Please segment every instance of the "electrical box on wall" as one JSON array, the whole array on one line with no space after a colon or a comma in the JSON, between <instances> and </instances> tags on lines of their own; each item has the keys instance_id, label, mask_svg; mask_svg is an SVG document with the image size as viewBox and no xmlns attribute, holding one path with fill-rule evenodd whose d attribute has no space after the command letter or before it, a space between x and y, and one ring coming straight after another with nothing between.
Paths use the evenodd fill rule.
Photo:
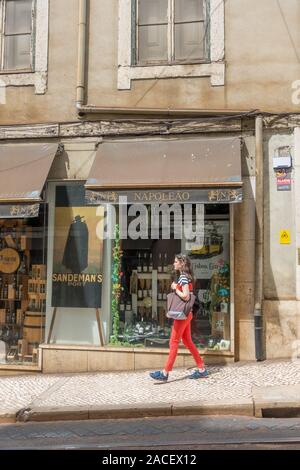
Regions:
<instances>
[{"instance_id":1,"label":"electrical box on wall","mask_svg":"<svg viewBox=\"0 0 300 470\"><path fill-rule=\"evenodd\" d=\"M274 170L281 169L287 169L292 167L292 159L289 146L284 146L286 147L279 147L277 150L276 155L273 156L273 168Z\"/></svg>"},{"instance_id":2,"label":"electrical box on wall","mask_svg":"<svg viewBox=\"0 0 300 470\"><path fill-rule=\"evenodd\" d=\"M273 167L275 170L278 169L287 168L285 169L291 168L292 164L292 161L291 156L286 156L284 157L273 157Z\"/></svg>"}]
</instances>

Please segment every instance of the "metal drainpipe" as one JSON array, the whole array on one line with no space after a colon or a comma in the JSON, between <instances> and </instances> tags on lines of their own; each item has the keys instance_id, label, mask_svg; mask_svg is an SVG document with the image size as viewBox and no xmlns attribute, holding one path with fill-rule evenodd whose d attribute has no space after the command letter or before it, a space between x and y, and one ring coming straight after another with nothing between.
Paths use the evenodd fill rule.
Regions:
<instances>
[{"instance_id":1,"label":"metal drainpipe","mask_svg":"<svg viewBox=\"0 0 300 470\"><path fill-rule=\"evenodd\" d=\"M85 102L86 73L85 69L86 65L86 54L87 32L87 0L79 0L79 18L78 47L78 60L77 77L76 100L76 106L79 112L81 107Z\"/></svg>"},{"instance_id":2,"label":"metal drainpipe","mask_svg":"<svg viewBox=\"0 0 300 470\"><path fill-rule=\"evenodd\" d=\"M256 154L256 188L255 192L256 206L255 248L255 300L254 315L255 337L255 350L256 360L260 361L264 360L263 335L263 312L262 308L263 294L263 249L264 227L264 201L263 196L264 192L263 167L263 119L261 115L256 117L255 124Z\"/></svg>"}]
</instances>

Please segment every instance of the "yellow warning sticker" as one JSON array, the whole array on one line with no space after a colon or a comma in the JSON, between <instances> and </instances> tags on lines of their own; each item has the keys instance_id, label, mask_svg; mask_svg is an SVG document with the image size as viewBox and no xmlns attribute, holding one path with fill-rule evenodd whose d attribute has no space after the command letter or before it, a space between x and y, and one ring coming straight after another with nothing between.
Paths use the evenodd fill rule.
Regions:
<instances>
[{"instance_id":1,"label":"yellow warning sticker","mask_svg":"<svg viewBox=\"0 0 300 470\"><path fill-rule=\"evenodd\" d=\"M290 234L290 230L280 230L280 244L290 244L291 242Z\"/></svg>"}]
</instances>

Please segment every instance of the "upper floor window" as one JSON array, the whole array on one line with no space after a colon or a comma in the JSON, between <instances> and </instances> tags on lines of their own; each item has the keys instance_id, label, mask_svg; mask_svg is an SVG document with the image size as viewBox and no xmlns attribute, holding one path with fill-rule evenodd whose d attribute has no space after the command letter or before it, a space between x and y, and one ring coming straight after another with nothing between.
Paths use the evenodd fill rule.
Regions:
<instances>
[{"instance_id":1,"label":"upper floor window","mask_svg":"<svg viewBox=\"0 0 300 470\"><path fill-rule=\"evenodd\" d=\"M0 29L1 37L1 70L5 72L8 71L18 71L22 70L31 71L33 68L33 43L34 21L34 14L35 0L1 0L1 9L0 18L2 17Z\"/></svg>"},{"instance_id":2,"label":"upper floor window","mask_svg":"<svg viewBox=\"0 0 300 470\"><path fill-rule=\"evenodd\" d=\"M169 65L199 62L209 60L209 35L208 20L209 16L208 5L208 0L135 0L134 4L135 25L135 38L134 63L138 65L169 64Z\"/></svg>"}]
</instances>

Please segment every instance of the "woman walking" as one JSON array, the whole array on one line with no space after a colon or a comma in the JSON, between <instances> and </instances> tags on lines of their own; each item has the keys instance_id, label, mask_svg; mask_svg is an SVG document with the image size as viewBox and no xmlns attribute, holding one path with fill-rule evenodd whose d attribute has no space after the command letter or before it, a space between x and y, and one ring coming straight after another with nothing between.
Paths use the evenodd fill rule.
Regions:
<instances>
[{"instance_id":1,"label":"woman walking","mask_svg":"<svg viewBox=\"0 0 300 470\"><path fill-rule=\"evenodd\" d=\"M204 378L208 376L208 372L205 367L202 359L195 345L192 340L191 333L191 321L193 317L192 310L188 315L186 319L182 320L174 320L170 340L170 352L165 366L163 370L150 373L150 377L156 380L164 381L168 380L169 371L171 373L176 358L180 341L182 340L185 347L189 349L194 358L197 367L189 377L189 378L194 379ZM189 299L190 294L193 290L193 273L190 259L186 255L180 254L175 256L174 267L175 270L180 273L177 283L173 282L170 288L175 291L178 296L185 301Z\"/></svg>"}]
</instances>

